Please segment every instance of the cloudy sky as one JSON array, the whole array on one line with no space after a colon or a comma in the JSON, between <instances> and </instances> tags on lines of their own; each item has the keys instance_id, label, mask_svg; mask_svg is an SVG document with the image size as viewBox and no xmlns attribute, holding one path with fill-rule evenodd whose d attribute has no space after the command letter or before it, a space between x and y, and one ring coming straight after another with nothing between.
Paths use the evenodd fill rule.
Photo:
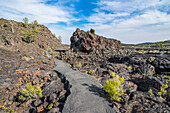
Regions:
<instances>
[{"instance_id":1,"label":"cloudy sky","mask_svg":"<svg viewBox=\"0 0 170 113\"><path fill-rule=\"evenodd\" d=\"M124 43L134 43L151 42L166 40L170 40L170 0L0 0L0 18L3 18L11 20L22 21L23 18L27 16L30 21L37 20L41 24L45 25L57 36L61 35L63 39L63 43L70 44L70 38L73 32L78 28L82 29L86 31L92 28L96 30L96 34L98 34L110 38L114 38L119 40Z\"/></svg>"}]
</instances>

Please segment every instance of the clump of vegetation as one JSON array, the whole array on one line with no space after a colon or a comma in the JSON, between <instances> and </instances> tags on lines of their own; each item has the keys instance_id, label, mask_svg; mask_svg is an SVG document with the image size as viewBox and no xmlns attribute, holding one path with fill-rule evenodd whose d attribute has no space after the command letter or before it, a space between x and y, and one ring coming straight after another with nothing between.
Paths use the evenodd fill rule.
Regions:
<instances>
[{"instance_id":1,"label":"clump of vegetation","mask_svg":"<svg viewBox=\"0 0 170 113\"><path fill-rule=\"evenodd\" d=\"M155 57L151 57L147 60L149 60L149 62L153 62L155 59Z\"/></svg>"},{"instance_id":2,"label":"clump of vegetation","mask_svg":"<svg viewBox=\"0 0 170 113\"><path fill-rule=\"evenodd\" d=\"M83 66L82 65L81 62L78 62L77 65L79 67Z\"/></svg>"},{"instance_id":3,"label":"clump of vegetation","mask_svg":"<svg viewBox=\"0 0 170 113\"><path fill-rule=\"evenodd\" d=\"M115 76L115 72L111 72L110 76L113 77Z\"/></svg>"},{"instance_id":4,"label":"clump of vegetation","mask_svg":"<svg viewBox=\"0 0 170 113\"><path fill-rule=\"evenodd\" d=\"M152 91L152 89L148 89L150 90L148 91L151 95L155 96Z\"/></svg>"},{"instance_id":5,"label":"clump of vegetation","mask_svg":"<svg viewBox=\"0 0 170 113\"><path fill-rule=\"evenodd\" d=\"M167 78L168 78L168 82L170 82L170 75L168 75Z\"/></svg>"},{"instance_id":6,"label":"clump of vegetation","mask_svg":"<svg viewBox=\"0 0 170 113\"><path fill-rule=\"evenodd\" d=\"M47 57L45 58L49 58L49 55L48 54L44 55Z\"/></svg>"},{"instance_id":7,"label":"clump of vegetation","mask_svg":"<svg viewBox=\"0 0 170 113\"><path fill-rule=\"evenodd\" d=\"M27 17L23 18L23 20L25 29L26 28L28 28L28 21L29 21Z\"/></svg>"},{"instance_id":8,"label":"clump of vegetation","mask_svg":"<svg viewBox=\"0 0 170 113\"><path fill-rule=\"evenodd\" d=\"M94 70L90 70L88 73L88 74L93 75L94 74Z\"/></svg>"},{"instance_id":9,"label":"clump of vegetation","mask_svg":"<svg viewBox=\"0 0 170 113\"><path fill-rule=\"evenodd\" d=\"M53 103L51 103L48 107L49 110L52 109L53 105Z\"/></svg>"},{"instance_id":10,"label":"clump of vegetation","mask_svg":"<svg viewBox=\"0 0 170 113\"><path fill-rule=\"evenodd\" d=\"M124 78L125 77L120 77L117 75L113 78L115 79L109 80L108 79L104 85L104 88L103 88L105 92L107 92L109 95L111 99L111 100L120 101L122 94L123 96L125 91L123 90Z\"/></svg>"},{"instance_id":11,"label":"clump of vegetation","mask_svg":"<svg viewBox=\"0 0 170 113\"><path fill-rule=\"evenodd\" d=\"M35 39L36 37L37 39L37 34L34 34L34 35L30 32L24 32L22 31L20 32L24 34L24 37L22 37L22 40L28 43L30 43L34 41Z\"/></svg>"},{"instance_id":12,"label":"clump of vegetation","mask_svg":"<svg viewBox=\"0 0 170 113\"><path fill-rule=\"evenodd\" d=\"M132 66L129 66L128 69L130 73L132 69Z\"/></svg>"},{"instance_id":13,"label":"clump of vegetation","mask_svg":"<svg viewBox=\"0 0 170 113\"><path fill-rule=\"evenodd\" d=\"M8 108L3 105L0 107L5 110Z\"/></svg>"},{"instance_id":14,"label":"clump of vegetation","mask_svg":"<svg viewBox=\"0 0 170 113\"><path fill-rule=\"evenodd\" d=\"M22 99L27 100L33 98L42 98L43 97L41 88L40 88L38 84L33 86L32 83L28 83L25 89L23 89L20 96L18 96Z\"/></svg>"},{"instance_id":15,"label":"clump of vegetation","mask_svg":"<svg viewBox=\"0 0 170 113\"><path fill-rule=\"evenodd\" d=\"M41 32L39 31L41 28L40 26L39 28L37 27L38 26L38 21L37 20L35 20L32 22L32 27L34 31ZM39 29L39 30L38 30Z\"/></svg>"},{"instance_id":16,"label":"clump of vegetation","mask_svg":"<svg viewBox=\"0 0 170 113\"><path fill-rule=\"evenodd\" d=\"M160 92L157 93L160 95L160 99L163 101L165 101L165 100L162 96L162 95L167 93L166 88L168 88L168 85L167 84L163 84L160 88Z\"/></svg>"},{"instance_id":17,"label":"clump of vegetation","mask_svg":"<svg viewBox=\"0 0 170 113\"><path fill-rule=\"evenodd\" d=\"M164 94L168 92L164 89L168 88L168 85L167 84L163 84L160 89L163 94L164 92Z\"/></svg>"},{"instance_id":18,"label":"clump of vegetation","mask_svg":"<svg viewBox=\"0 0 170 113\"><path fill-rule=\"evenodd\" d=\"M143 54L147 52L143 50L138 50L138 52Z\"/></svg>"},{"instance_id":19,"label":"clump of vegetation","mask_svg":"<svg viewBox=\"0 0 170 113\"><path fill-rule=\"evenodd\" d=\"M24 59L26 61L31 61L29 60L34 59L34 57L30 56L32 57L28 57L24 56L21 58Z\"/></svg>"},{"instance_id":20,"label":"clump of vegetation","mask_svg":"<svg viewBox=\"0 0 170 113\"><path fill-rule=\"evenodd\" d=\"M164 101L166 100L162 97L162 95L167 93L166 88L168 88L168 85L167 84L163 84L160 88L160 92L159 90L158 95L159 95L161 100ZM148 89L150 90L148 91L151 95L155 96L152 91L152 89Z\"/></svg>"},{"instance_id":21,"label":"clump of vegetation","mask_svg":"<svg viewBox=\"0 0 170 113\"><path fill-rule=\"evenodd\" d=\"M62 42L62 37L60 36L58 36L58 41L61 42Z\"/></svg>"}]
</instances>

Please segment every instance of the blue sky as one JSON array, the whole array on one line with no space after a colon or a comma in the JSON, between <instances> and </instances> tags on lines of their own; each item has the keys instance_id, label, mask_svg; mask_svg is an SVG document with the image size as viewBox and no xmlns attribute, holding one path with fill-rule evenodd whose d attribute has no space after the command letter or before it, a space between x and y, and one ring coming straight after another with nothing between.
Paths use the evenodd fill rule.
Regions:
<instances>
[{"instance_id":1,"label":"blue sky","mask_svg":"<svg viewBox=\"0 0 170 113\"><path fill-rule=\"evenodd\" d=\"M86 31L92 28L96 30L96 34L98 34L110 38L114 38L119 40L124 43L132 43L153 42L165 40L170 40L170 0L0 0L0 17L11 20L22 21L23 18L27 16L30 21L37 20L41 24L45 25L57 36L61 35L63 39L63 43L70 44L70 38L73 32L78 28Z\"/></svg>"}]
</instances>

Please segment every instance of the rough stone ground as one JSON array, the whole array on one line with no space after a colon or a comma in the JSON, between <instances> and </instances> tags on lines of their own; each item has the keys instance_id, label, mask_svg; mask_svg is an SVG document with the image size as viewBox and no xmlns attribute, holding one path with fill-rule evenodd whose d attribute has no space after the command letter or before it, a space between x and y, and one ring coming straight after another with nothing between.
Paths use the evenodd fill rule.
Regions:
<instances>
[{"instance_id":1,"label":"rough stone ground","mask_svg":"<svg viewBox=\"0 0 170 113\"><path fill-rule=\"evenodd\" d=\"M156 50L150 51L151 50L145 51L138 51L134 51L126 49L115 52L115 51L108 49L100 50L94 49L92 52L88 53L68 51L62 52L60 54L57 58L61 59L69 64L72 69L82 71L80 72L87 73L93 77L102 85L108 80L112 80L114 78L109 75L113 72L121 77L125 77L125 81L123 85L124 90L126 90L125 95L122 96L120 102L112 100L108 100L115 111L119 113L153 113L157 112L158 113L162 112L166 113L170 112L169 105L170 107L170 96L169 98L170 90L169 78L170 70L170 57L169 51L161 51ZM161 86L167 84L168 88L165 88L166 92L161 94L161 96L157 93L161 91ZM148 92L151 88L154 95Z\"/></svg>"},{"instance_id":2,"label":"rough stone ground","mask_svg":"<svg viewBox=\"0 0 170 113\"><path fill-rule=\"evenodd\" d=\"M110 107L108 102L103 98L103 92L95 82L91 80L91 79L88 75L83 73L79 71L74 71L63 62L59 60L56 60L56 65L55 70L64 75L69 82L71 86L70 93L71 93L68 97L66 101L62 112L65 113L114 113L115 111Z\"/></svg>"},{"instance_id":3,"label":"rough stone ground","mask_svg":"<svg viewBox=\"0 0 170 113\"><path fill-rule=\"evenodd\" d=\"M57 72L53 71L54 65L55 66L54 62L54 58L48 58L44 56L41 57L39 56L29 59L30 60L24 58L29 58L31 56L24 57L24 54L18 53L19 52L8 51L1 48L0 49L0 96L0 113L4 113L7 112L11 113L15 112L20 113L34 113L38 112L39 113L41 112L46 113L61 112L66 98L68 94L69 89L65 83L66 81L60 78ZM33 86L37 85L41 88L43 96L42 98L37 98L36 94L32 97L28 99L24 99L19 96L23 94L21 93L30 82Z\"/></svg>"}]
</instances>

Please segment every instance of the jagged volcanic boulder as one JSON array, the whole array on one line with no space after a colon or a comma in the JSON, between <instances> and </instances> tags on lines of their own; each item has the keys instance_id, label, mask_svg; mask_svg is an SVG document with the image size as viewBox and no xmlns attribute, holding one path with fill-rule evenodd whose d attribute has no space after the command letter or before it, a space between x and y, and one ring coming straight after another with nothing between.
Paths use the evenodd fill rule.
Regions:
<instances>
[{"instance_id":1,"label":"jagged volcanic boulder","mask_svg":"<svg viewBox=\"0 0 170 113\"><path fill-rule=\"evenodd\" d=\"M91 30L86 32L77 28L75 32L74 32L72 37L71 38L71 50L72 48L75 52L76 51L88 52L93 48L101 50L99 49L105 49L107 48L115 50L119 50L121 45L121 42L118 40L106 38L102 36L97 35L96 36L95 31L96 30L92 29Z\"/></svg>"}]
</instances>

